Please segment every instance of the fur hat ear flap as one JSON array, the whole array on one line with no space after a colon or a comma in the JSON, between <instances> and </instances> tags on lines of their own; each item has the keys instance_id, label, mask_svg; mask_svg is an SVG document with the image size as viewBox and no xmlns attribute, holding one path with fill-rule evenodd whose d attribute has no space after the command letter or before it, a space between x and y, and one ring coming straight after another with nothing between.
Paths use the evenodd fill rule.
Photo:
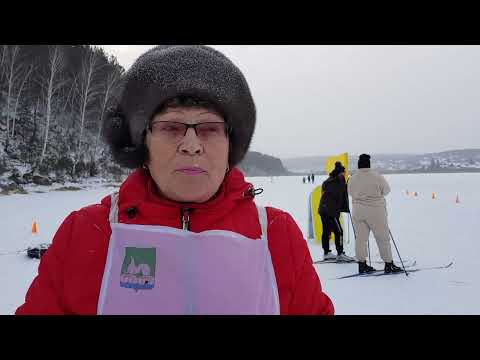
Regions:
<instances>
[{"instance_id":1,"label":"fur hat ear flap","mask_svg":"<svg viewBox=\"0 0 480 360\"><path fill-rule=\"evenodd\" d=\"M131 141L128 124L122 111L118 107L114 107L107 110L104 118L103 129L103 133L106 140L111 144L116 147L120 146L123 147L132 142Z\"/></svg>"},{"instance_id":2,"label":"fur hat ear flap","mask_svg":"<svg viewBox=\"0 0 480 360\"><path fill-rule=\"evenodd\" d=\"M103 135L107 142L110 144L113 156L116 161L130 168L136 168L142 166L145 159L147 159L148 150L145 144L134 145L132 141L129 129L129 125L123 113L119 107L114 107L107 110L105 115L103 129Z\"/></svg>"}]
</instances>

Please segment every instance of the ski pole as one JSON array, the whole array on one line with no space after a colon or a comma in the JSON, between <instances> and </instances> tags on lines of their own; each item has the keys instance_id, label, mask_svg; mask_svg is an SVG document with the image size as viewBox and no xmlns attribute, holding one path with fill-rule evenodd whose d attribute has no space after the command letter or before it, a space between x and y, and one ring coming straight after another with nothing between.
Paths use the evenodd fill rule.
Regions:
<instances>
[{"instance_id":1,"label":"ski pole","mask_svg":"<svg viewBox=\"0 0 480 360\"><path fill-rule=\"evenodd\" d=\"M369 241L369 237L371 236L368 236L367 239L368 255L369 261L369 266L371 266L371 259L370 252Z\"/></svg>"},{"instance_id":2,"label":"ski pole","mask_svg":"<svg viewBox=\"0 0 480 360\"><path fill-rule=\"evenodd\" d=\"M347 243L350 244L350 220L351 219L347 218L348 223L347 228Z\"/></svg>"},{"instance_id":3,"label":"ski pole","mask_svg":"<svg viewBox=\"0 0 480 360\"><path fill-rule=\"evenodd\" d=\"M349 214L350 222L352 226L353 231L355 240L356 240L356 234L355 230L351 216L351 215L352 214L348 213Z\"/></svg>"},{"instance_id":4,"label":"ski pole","mask_svg":"<svg viewBox=\"0 0 480 360\"><path fill-rule=\"evenodd\" d=\"M357 242L357 238L355 228L353 224L353 220L352 219L350 211L348 214L349 214L350 222L352 226L352 229L354 234L355 242ZM370 265L371 266L370 252L368 238L367 239L368 249Z\"/></svg>"},{"instance_id":5,"label":"ski pole","mask_svg":"<svg viewBox=\"0 0 480 360\"><path fill-rule=\"evenodd\" d=\"M404 271L406 275L407 276L408 276L408 272L407 272L403 263L403 261L401 257L398 249L395 242L392 234L389 228L389 233L396 250L402 265Z\"/></svg>"}]
</instances>

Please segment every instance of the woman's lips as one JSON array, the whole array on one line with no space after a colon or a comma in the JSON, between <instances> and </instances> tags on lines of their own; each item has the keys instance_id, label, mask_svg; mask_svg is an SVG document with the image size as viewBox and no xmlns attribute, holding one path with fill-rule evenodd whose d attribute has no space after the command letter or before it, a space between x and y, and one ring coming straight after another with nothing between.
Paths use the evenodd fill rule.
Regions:
<instances>
[{"instance_id":1,"label":"woman's lips","mask_svg":"<svg viewBox=\"0 0 480 360\"><path fill-rule=\"evenodd\" d=\"M199 167L181 167L183 168L176 169L176 171L186 175L197 175L202 174L207 172L203 169Z\"/></svg>"}]
</instances>

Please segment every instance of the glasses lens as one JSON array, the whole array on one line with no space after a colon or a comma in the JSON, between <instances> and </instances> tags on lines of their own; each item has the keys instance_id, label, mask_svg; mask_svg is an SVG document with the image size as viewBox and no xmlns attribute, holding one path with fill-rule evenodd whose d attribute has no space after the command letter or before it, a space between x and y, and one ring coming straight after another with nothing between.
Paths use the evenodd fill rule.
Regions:
<instances>
[{"instance_id":1,"label":"glasses lens","mask_svg":"<svg viewBox=\"0 0 480 360\"><path fill-rule=\"evenodd\" d=\"M196 125L197 131L197 136L202 140L206 141L219 139L224 138L226 134L225 127L225 123L221 122L212 122L210 123L201 123Z\"/></svg>"},{"instance_id":2,"label":"glasses lens","mask_svg":"<svg viewBox=\"0 0 480 360\"><path fill-rule=\"evenodd\" d=\"M185 135L186 125L181 123L164 121L158 121L153 123L152 122L152 127L151 131L154 136L161 137L167 140L175 141L180 139Z\"/></svg>"}]
</instances>

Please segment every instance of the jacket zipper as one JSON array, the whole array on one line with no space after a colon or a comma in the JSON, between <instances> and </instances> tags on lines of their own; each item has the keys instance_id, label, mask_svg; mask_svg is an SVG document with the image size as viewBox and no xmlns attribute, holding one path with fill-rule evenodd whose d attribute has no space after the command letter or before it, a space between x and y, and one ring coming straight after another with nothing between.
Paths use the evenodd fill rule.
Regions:
<instances>
[{"instance_id":1,"label":"jacket zipper","mask_svg":"<svg viewBox=\"0 0 480 360\"><path fill-rule=\"evenodd\" d=\"M182 229L185 230L189 230L190 228L190 215L191 209L187 208L181 208L181 215Z\"/></svg>"}]
</instances>

